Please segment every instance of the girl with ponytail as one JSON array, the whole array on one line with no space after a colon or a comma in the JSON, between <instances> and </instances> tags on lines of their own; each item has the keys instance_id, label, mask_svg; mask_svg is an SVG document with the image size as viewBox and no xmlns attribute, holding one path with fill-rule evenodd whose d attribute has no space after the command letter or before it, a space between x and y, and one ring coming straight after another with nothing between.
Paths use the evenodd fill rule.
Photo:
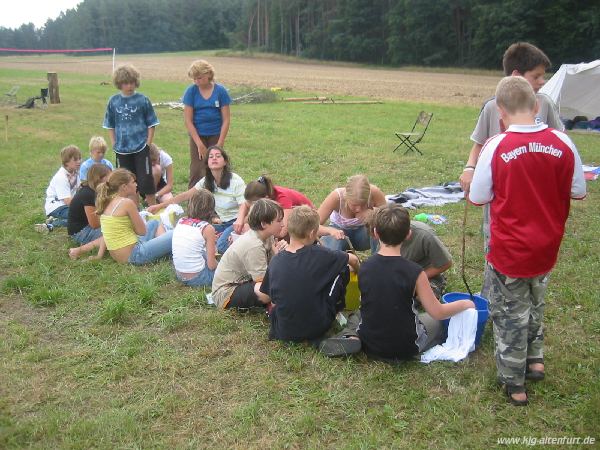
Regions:
<instances>
[{"instance_id":1,"label":"girl with ponytail","mask_svg":"<svg viewBox=\"0 0 600 450\"><path fill-rule=\"evenodd\" d=\"M248 212L252 204L259 199L264 198L270 199L278 203L282 208L284 212L283 225L280 235L275 238L284 238L288 236L287 221L293 207L297 206L304 205L314 208L312 202L303 194L293 189L280 186L274 184L271 178L265 175L261 175L258 179L247 184L244 194L246 202L240 208L240 215L244 220L237 228L234 224L234 231L238 234L243 233Z\"/></svg>"},{"instance_id":2,"label":"girl with ponytail","mask_svg":"<svg viewBox=\"0 0 600 450\"><path fill-rule=\"evenodd\" d=\"M111 173L106 182L99 185L97 189L96 207L100 220L102 233L108 250L112 258L119 263L130 263L136 265L146 264L171 253L172 230L167 232L157 219L145 223L139 213L136 205L129 197L136 193L137 186L135 178L132 173L125 169L118 169Z\"/></svg>"}]
</instances>

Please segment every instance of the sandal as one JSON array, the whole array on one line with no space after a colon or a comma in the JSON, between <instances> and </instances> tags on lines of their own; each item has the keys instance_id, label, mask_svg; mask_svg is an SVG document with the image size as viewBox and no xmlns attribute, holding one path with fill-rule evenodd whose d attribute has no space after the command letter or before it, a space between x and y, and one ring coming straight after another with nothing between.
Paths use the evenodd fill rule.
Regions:
<instances>
[{"instance_id":1,"label":"sandal","mask_svg":"<svg viewBox=\"0 0 600 450\"><path fill-rule=\"evenodd\" d=\"M514 406L524 406L528 405L528 398L525 398L525 400L518 400L513 397L513 394L519 394L523 393L527 394L527 390L526 390L525 386L505 385L504 386L504 390L510 402Z\"/></svg>"},{"instance_id":2,"label":"sandal","mask_svg":"<svg viewBox=\"0 0 600 450\"><path fill-rule=\"evenodd\" d=\"M526 361L526 367L525 378L532 381L542 381L545 377L545 370L533 370L529 368L533 364L544 364L543 358L533 358Z\"/></svg>"}]
</instances>

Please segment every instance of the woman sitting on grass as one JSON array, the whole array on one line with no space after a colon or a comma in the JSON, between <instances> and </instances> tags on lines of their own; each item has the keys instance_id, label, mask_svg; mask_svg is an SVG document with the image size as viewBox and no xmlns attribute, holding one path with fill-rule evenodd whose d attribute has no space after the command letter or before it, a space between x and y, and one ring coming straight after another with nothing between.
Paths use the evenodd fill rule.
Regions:
<instances>
[{"instance_id":1,"label":"woman sitting on grass","mask_svg":"<svg viewBox=\"0 0 600 450\"><path fill-rule=\"evenodd\" d=\"M246 185L241 177L231 171L230 159L226 152L220 146L213 146L208 149L208 155L206 159L206 175L191 188L166 201L148 208L148 212L155 213L173 203L180 203L189 200L194 193L204 188L215 196L215 209L219 219L213 219L214 228L219 235L217 242L217 251L222 254L226 251L229 246L228 239L236 223L236 227L243 225L243 217L239 214L241 205L244 204L244 193Z\"/></svg>"},{"instance_id":2,"label":"woman sitting on grass","mask_svg":"<svg viewBox=\"0 0 600 450\"><path fill-rule=\"evenodd\" d=\"M110 167L101 163L94 163L87 172L87 179L81 183L81 187L76 193L71 201L68 215L67 230L70 237L82 245L79 247L69 248L69 255L71 259L76 259L82 254L90 251L98 247L100 248L97 256L92 258L102 258L105 248L100 227L100 219L96 212L95 202L96 200L96 190L97 186L106 181L111 172Z\"/></svg>"},{"instance_id":3,"label":"woman sitting on grass","mask_svg":"<svg viewBox=\"0 0 600 450\"><path fill-rule=\"evenodd\" d=\"M187 212L187 217L180 219L174 229L172 242L173 260L177 279L187 286L211 286L217 265L216 256L216 232L211 222L215 214L215 202L214 197L208 190L202 189L193 194L189 200Z\"/></svg>"},{"instance_id":4,"label":"woman sitting on grass","mask_svg":"<svg viewBox=\"0 0 600 450\"><path fill-rule=\"evenodd\" d=\"M166 232L159 220L152 220L147 223L141 217L134 202L129 198L136 193L137 186L134 175L126 169L116 169L109 177L107 181L98 186L96 204L97 212L100 216L101 229L106 245L112 258L119 263L130 263L136 265L146 264L171 253L172 230Z\"/></svg>"},{"instance_id":5,"label":"woman sitting on grass","mask_svg":"<svg viewBox=\"0 0 600 450\"><path fill-rule=\"evenodd\" d=\"M287 221L293 207L302 205L306 205L314 208L312 202L303 194L293 189L275 185L271 179L266 175L262 175L255 181L251 181L246 187L244 195L246 201L240 208L240 212L239 216L243 218L243 222L234 224L234 231L238 234L242 233L247 218L247 214L252 204L257 200L263 198L268 198L278 203L282 208L284 212L283 225L280 235L275 238L284 238L288 236Z\"/></svg>"},{"instance_id":6,"label":"woman sitting on grass","mask_svg":"<svg viewBox=\"0 0 600 450\"><path fill-rule=\"evenodd\" d=\"M371 184L365 175L355 175L349 177L345 187L335 189L327 196L318 209L321 225L323 225L329 218L330 226L320 226L319 235L325 235L322 239L323 245L331 249L344 251L349 249L346 238L348 237L354 249L361 251L371 248L373 254L376 250L376 241L370 239L368 231L365 225L368 217L375 207L385 206L387 202L383 193L379 188Z\"/></svg>"}]
</instances>

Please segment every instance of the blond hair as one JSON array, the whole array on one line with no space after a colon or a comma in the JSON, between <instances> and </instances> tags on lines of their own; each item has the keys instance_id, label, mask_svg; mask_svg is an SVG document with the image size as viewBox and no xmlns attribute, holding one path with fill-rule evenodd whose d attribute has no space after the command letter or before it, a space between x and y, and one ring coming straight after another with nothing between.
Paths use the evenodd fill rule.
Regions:
<instances>
[{"instance_id":1,"label":"blond hair","mask_svg":"<svg viewBox=\"0 0 600 450\"><path fill-rule=\"evenodd\" d=\"M535 112L536 96L532 87L526 79L520 76L507 76L498 83L496 90L496 102L498 106L503 108L507 113L512 114L519 112Z\"/></svg>"},{"instance_id":2,"label":"blond hair","mask_svg":"<svg viewBox=\"0 0 600 450\"><path fill-rule=\"evenodd\" d=\"M96 149L100 149L106 152L107 148L107 144L104 138L100 136L94 136L90 139L89 144L89 149L90 153L91 151Z\"/></svg>"},{"instance_id":3,"label":"blond hair","mask_svg":"<svg viewBox=\"0 0 600 450\"><path fill-rule=\"evenodd\" d=\"M320 221L318 213L315 209L305 205L301 205L293 208L290 214L287 225L289 234L295 238L302 239L309 237L311 232L319 229Z\"/></svg>"},{"instance_id":4,"label":"blond hair","mask_svg":"<svg viewBox=\"0 0 600 450\"><path fill-rule=\"evenodd\" d=\"M362 205L367 205L369 201L371 193L371 187L368 179L365 175L360 174L354 175L348 178L345 188L345 200Z\"/></svg>"},{"instance_id":5,"label":"blond hair","mask_svg":"<svg viewBox=\"0 0 600 450\"><path fill-rule=\"evenodd\" d=\"M132 65L126 64L116 68L113 74L113 83L116 88L120 89L123 84L128 83L134 83L136 88L140 86L140 80L141 76L139 71Z\"/></svg>"},{"instance_id":6,"label":"blond hair","mask_svg":"<svg viewBox=\"0 0 600 450\"><path fill-rule=\"evenodd\" d=\"M73 159L81 159L81 151L77 146L73 145L69 145L62 148L60 154L63 167Z\"/></svg>"},{"instance_id":7,"label":"blond hair","mask_svg":"<svg viewBox=\"0 0 600 450\"><path fill-rule=\"evenodd\" d=\"M214 76L214 67L209 63L205 60L197 60L193 61L188 70L188 76L193 79L201 77L209 74L209 81L213 82Z\"/></svg>"},{"instance_id":8,"label":"blond hair","mask_svg":"<svg viewBox=\"0 0 600 450\"><path fill-rule=\"evenodd\" d=\"M120 168L122 169L117 169L111 173L107 181L98 185L96 189L97 194L96 199L96 214L101 215L104 211L106 207L117 194L120 187L127 184L136 178L129 170Z\"/></svg>"},{"instance_id":9,"label":"blond hair","mask_svg":"<svg viewBox=\"0 0 600 450\"><path fill-rule=\"evenodd\" d=\"M94 163L90 168L87 174L87 180L81 183L83 184L86 183L91 189L95 191L101 180L106 176L110 174L111 170L107 165L100 163Z\"/></svg>"},{"instance_id":10,"label":"blond hair","mask_svg":"<svg viewBox=\"0 0 600 450\"><path fill-rule=\"evenodd\" d=\"M149 153L151 161L159 162L160 160L160 150L161 150L156 144L152 143L150 144L149 145Z\"/></svg>"}]
</instances>

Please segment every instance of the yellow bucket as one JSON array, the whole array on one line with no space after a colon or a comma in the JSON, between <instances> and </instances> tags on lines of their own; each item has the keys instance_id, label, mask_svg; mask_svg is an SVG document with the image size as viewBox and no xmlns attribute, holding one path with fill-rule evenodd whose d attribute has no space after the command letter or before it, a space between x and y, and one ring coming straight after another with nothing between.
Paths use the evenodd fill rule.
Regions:
<instances>
[{"instance_id":1,"label":"yellow bucket","mask_svg":"<svg viewBox=\"0 0 600 450\"><path fill-rule=\"evenodd\" d=\"M347 310L355 310L359 309L360 303L360 293L358 285L358 278L356 273L351 271L350 274L350 278L349 282L347 286L345 300Z\"/></svg>"}]
</instances>

